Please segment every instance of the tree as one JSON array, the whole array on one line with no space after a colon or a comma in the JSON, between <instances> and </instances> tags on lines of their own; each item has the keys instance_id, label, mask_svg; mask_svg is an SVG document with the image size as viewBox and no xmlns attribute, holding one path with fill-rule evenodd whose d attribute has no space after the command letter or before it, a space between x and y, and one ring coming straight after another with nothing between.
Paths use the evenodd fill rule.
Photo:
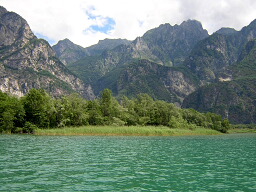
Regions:
<instances>
[{"instance_id":1,"label":"tree","mask_svg":"<svg viewBox=\"0 0 256 192\"><path fill-rule=\"evenodd\" d=\"M129 126L138 124L138 120L139 118L137 114L134 109L135 109L135 104L134 100L131 100L129 99L125 96L122 97L120 102L122 107L122 111L120 115L120 119L124 121L126 123L124 124Z\"/></svg>"},{"instance_id":2,"label":"tree","mask_svg":"<svg viewBox=\"0 0 256 192\"><path fill-rule=\"evenodd\" d=\"M147 94L139 94L135 100L134 109L138 117L138 123L141 125L146 125L150 124L151 116L153 116L154 111L153 110L154 105L154 101L152 97L151 97Z\"/></svg>"},{"instance_id":3,"label":"tree","mask_svg":"<svg viewBox=\"0 0 256 192\"><path fill-rule=\"evenodd\" d=\"M120 111L121 107L118 102L112 95L112 91L109 89L105 89L102 93L102 95L100 101L100 105L102 114L104 118L105 124L111 124L111 121L113 121L113 117L119 118L120 116Z\"/></svg>"},{"instance_id":4,"label":"tree","mask_svg":"<svg viewBox=\"0 0 256 192\"><path fill-rule=\"evenodd\" d=\"M30 122L42 128L46 128L50 127L51 123L51 121L55 121L56 120L52 118L55 113L54 103L52 98L42 89L31 89L27 95L22 99L26 115L26 121Z\"/></svg>"},{"instance_id":5,"label":"tree","mask_svg":"<svg viewBox=\"0 0 256 192\"><path fill-rule=\"evenodd\" d=\"M104 123L103 117L100 104L99 104L98 100L93 100L95 101L88 101L87 106L87 110L89 117L88 116L88 121L90 125L103 125Z\"/></svg>"},{"instance_id":6,"label":"tree","mask_svg":"<svg viewBox=\"0 0 256 192\"><path fill-rule=\"evenodd\" d=\"M5 93L2 93L0 90L0 132L12 132L14 133L18 127L23 127L24 123L24 116L25 114L24 109L19 99L13 96L10 96Z\"/></svg>"},{"instance_id":7,"label":"tree","mask_svg":"<svg viewBox=\"0 0 256 192\"><path fill-rule=\"evenodd\" d=\"M58 107L59 111L58 110L59 122L59 126L76 126L87 125L88 123L87 103L87 101L77 94L71 94L71 95L63 97L61 100L61 102Z\"/></svg>"}]
</instances>

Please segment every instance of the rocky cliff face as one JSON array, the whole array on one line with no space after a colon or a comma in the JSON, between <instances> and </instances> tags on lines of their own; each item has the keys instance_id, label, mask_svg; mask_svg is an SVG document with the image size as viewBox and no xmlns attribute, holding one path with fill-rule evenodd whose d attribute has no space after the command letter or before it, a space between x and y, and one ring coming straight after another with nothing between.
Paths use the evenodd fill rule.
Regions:
<instances>
[{"instance_id":1,"label":"rocky cliff face","mask_svg":"<svg viewBox=\"0 0 256 192\"><path fill-rule=\"evenodd\" d=\"M85 85L80 79L75 76L56 58L55 53L49 44L45 40L37 39L24 19L17 14L12 12L8 12L4 7L0 7L0 66L1 70L0 77L1 90L5 92L10 92L15 95L22 96L28 92L32 88L43 88L50 92L53 96L58 96L76 91L80 93L85 97L89 99L93 98L94 96L92 89L90 85Z\"/></svg>"},{"instance_id":2,"label":"rocky cliff face","mask_svg":"<svg viewBox=\"0 0 256 192\"><path fill-rule=\"evenodd\" d=\"M145 41L153 55L157 57L164 65L169 66L176 66L182 64L183 62L197 43L202 40L209 36L207 31L203 29L201 23L195 20L189 20L177 25L172 26L169 24L165 24L161 25L157 28L150 30L143 35L142 39Z\"/></svg>"},{"instance_id":3,"label":"rocky cliff face","mask_svg":"<svg viewBox=\"0 0 256 192\"><path fill-rule=\"evenodd\" d=\"M234 32L228 32L224 29L225 33L223 30L219 30L223 32L218 32L218 31L209 37L203 40L199 43L195 47L185 61L184 65L196 74L201 81L202 85L214 82L219 80L224 78L220 75L222 75L224 70L226 73L224 79L231 74L228 70L231 66L237 63L241 54L244 49L245 45L250 41L256 38L256 20L249 25L245 27L240 31L236 32L232 30ZM232 77L228 77L229 78L233 79Z\"/></svg>"},{"instance_id":4,"label":"rocky cliff face","mask_svg":"<svg viewBox=\"0 0 256 192\"><path fill-rule=\"evenodd\" d=\"M228 118L232 123L243 123L247 124L252 123L256 124L256 105L255 101L256 95L256 78L242 78L240 79L224 82L220 82L208 85L200 88L187 97L185 99L182 105L185 108L193 108L199 111L204 112L211 112L219 114L224 118Z\"/></svg>"},{"instance_id":5,"label":"rocky cliff face","mask_svg":"<svg viewBox=\"0 0 256 192\"><path fill-rule=\"evenodd\" d=\"M198 88L197 83L191 74L186 72L179 68L172 68L164 66L151 62L147 60L138 60L125 65L116 68L98 80L95 86L95 90L99 92L106 88L111 89L116 96L127 95L125 96L133 97L140 93L146 93L157 99L159 99L179 104L183 101L183 98L193 92Z\"/></svg>"},{"instance_id":6,"label":"rocky cliff face","mask_svg":"<svg viewBox=\"0 0 256 192\"><path fill-rule=\"evenodd\" d=\"M239 42L235 42L242 47L236 47L238 52L236 61L226 67L223 71L219 71L218 74L219 78L217 82L211 84L200 88L185 98L183 103L183 107L189 108L193 108L202 112L212 112L220 114L225 118L227 118L233 123L256 123L256 105L255 101L256 97L256 51L256 40L250 40L252 36L253 32L249 32L253 29L251 26L248 26L241 31L240 34L243 33L241 36L237 36L236 40ZM243 30L247 30L249 28L251 29L245 33ZM246 45L242 46L246 41L247 41Z\"/></svg>"}]
</instances>

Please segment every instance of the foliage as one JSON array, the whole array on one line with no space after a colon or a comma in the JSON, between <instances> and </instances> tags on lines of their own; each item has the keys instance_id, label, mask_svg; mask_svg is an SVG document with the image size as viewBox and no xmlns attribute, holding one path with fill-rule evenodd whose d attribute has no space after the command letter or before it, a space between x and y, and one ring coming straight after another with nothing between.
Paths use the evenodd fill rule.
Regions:
<instances>
[{"instance_id":1,"label":"foliage","mask_svg":"<svg viewBox=\"0 0 256 192\"><path fill-rule=\"evenodd\" d=\"M26 121L28 121L34 124L39 127L42 127L49 128L52 123L52 119L54 111L53 99L42 89L31 89L30 91L22 100L26 114Z\"/></svg>"},{"instance_id":2,"label":"foliage","mask_svg":"<svg viewBox=\"0 0 256 192\"><path fill-rule=\"evenodd\" d=\"M57 101L55 106L56 114L57 116L58 114L58 120L56 120L57 124L59 127L68 126L79 126L88 124L88 115L86 111L87 103L84 99L77 94L72 94L68 96L64 96L61 100Z\"/></svg>"},{"instance_id":3,"label":"foliage","mask_svg":"<svg viewBox=\"0 0 256 192\"><path fill-rule=\"evenodd\" d=\"M204 128L213 129L222 132L226 132L229 127L229 121L220 117L222 116L211 113L200 113L192 109L182 109L173 104L158 100L155 100L147 94L139 94L136 98L130 99L123 97L118 101L115 97L112 96L112 91L106 88L102 93L100 98L96 100L90 101L85 100L77 94L73 94L57 99L50 97L43 89L31 89L27 95L20 99L10 96L4 93L0 92L0 124L1 132L24 133L34 133L37 128L57 128L70 126L105 125L116 127L127 125L128 126L164 126L173 129L183 129L192 130L200 128Z\"/></svg>"},{"instance_id":4,"label":"foliage","mask_svg":"<svg viewBox=\"0 0 256 192\"><path fill-rule=\"evenodd\" d=\"M0 92L0 132L4 132L8 133L15 132L17 128L23 126L24 122L25 111L24 110L22 105L19 100L15 97L10 96L5 93Z\"/></svg>"},{"instance_id":5,"label":"foliage","mask_svg":"<svg viewBox=\"0 0 256 192\"><path fill-rule=\"evenodd\" d=\"M26 133L31 134L35 133L36 129L38 129L38 127L32 123L28 122L27 121L22 129L22 133Z\"/></svg>"}]
</instances>

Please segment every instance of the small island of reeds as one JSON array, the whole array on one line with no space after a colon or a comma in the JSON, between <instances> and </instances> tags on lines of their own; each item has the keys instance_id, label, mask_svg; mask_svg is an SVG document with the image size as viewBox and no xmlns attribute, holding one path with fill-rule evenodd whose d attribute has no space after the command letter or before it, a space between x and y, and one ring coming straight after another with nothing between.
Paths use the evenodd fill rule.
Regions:
<instances>
[{"instance_id":1,"label":"small island of reeds","mask_svg":"<svg viewBox=\"0 0 256 192\"><path fill-rule=\"evenodd\" d=\"M81 127L70 127L50 129L38 129L35 131L35 135L47 135L70 136L74 135L97 136L175 136L196 135L216 135L221 134L220 132L212 129L199 128L189 129L176 129L163 126L123 126L119 127L113 126L83 126Z\"/></svg>"}]
</instances>

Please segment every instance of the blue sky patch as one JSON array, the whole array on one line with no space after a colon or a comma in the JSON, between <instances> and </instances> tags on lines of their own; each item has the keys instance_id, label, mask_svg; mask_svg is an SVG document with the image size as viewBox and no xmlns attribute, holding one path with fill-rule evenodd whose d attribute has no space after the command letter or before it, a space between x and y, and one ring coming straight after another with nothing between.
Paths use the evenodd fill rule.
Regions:
<instances>
[{"instance_id":1,"label":"blue sky patch","mask_svg":"<svg viewBox=\"0 0 256 192\"><path fill-rule=\"evenodd\" d=\"M35 34L37 37L37 38L46 40L46 42L47 40L49 44L52 45L56 44L56 41L49 38L39 33L35 33Z\"/></svg>"},{"instance_id":2,"label":"blue sky patch","mask_svg":"<svg viewBox=\"0 0 256 192\"><path fill-rule=\"evenodd\" d=\"M108 18L103 18L107 20L106 21L105 25L101 26L96 25L92 25L90 28L95 31L101 32L107 34L113 29L114 29L116 23L115 22L112 18L106 17Z\"/></svg>"},{"instance_id":3,"label":"blue sky patch","mask_svg":"<svg viewBox=\"0 0 256 192\"><path fill-rule=\"evenodd\" d=\"M97 20L102 22L104 24L96 24L92 25L87 29L83 31L85 32L91 30L107 34L115 27L116 23L113 18L108 17L104 17L100 15L97 15L93 13L95 9L94 7L91 7L91 9L86 11L86 15L90 18L88 19L96 22L94 23L97 23Z\"/></svg>"}]
</instances>

